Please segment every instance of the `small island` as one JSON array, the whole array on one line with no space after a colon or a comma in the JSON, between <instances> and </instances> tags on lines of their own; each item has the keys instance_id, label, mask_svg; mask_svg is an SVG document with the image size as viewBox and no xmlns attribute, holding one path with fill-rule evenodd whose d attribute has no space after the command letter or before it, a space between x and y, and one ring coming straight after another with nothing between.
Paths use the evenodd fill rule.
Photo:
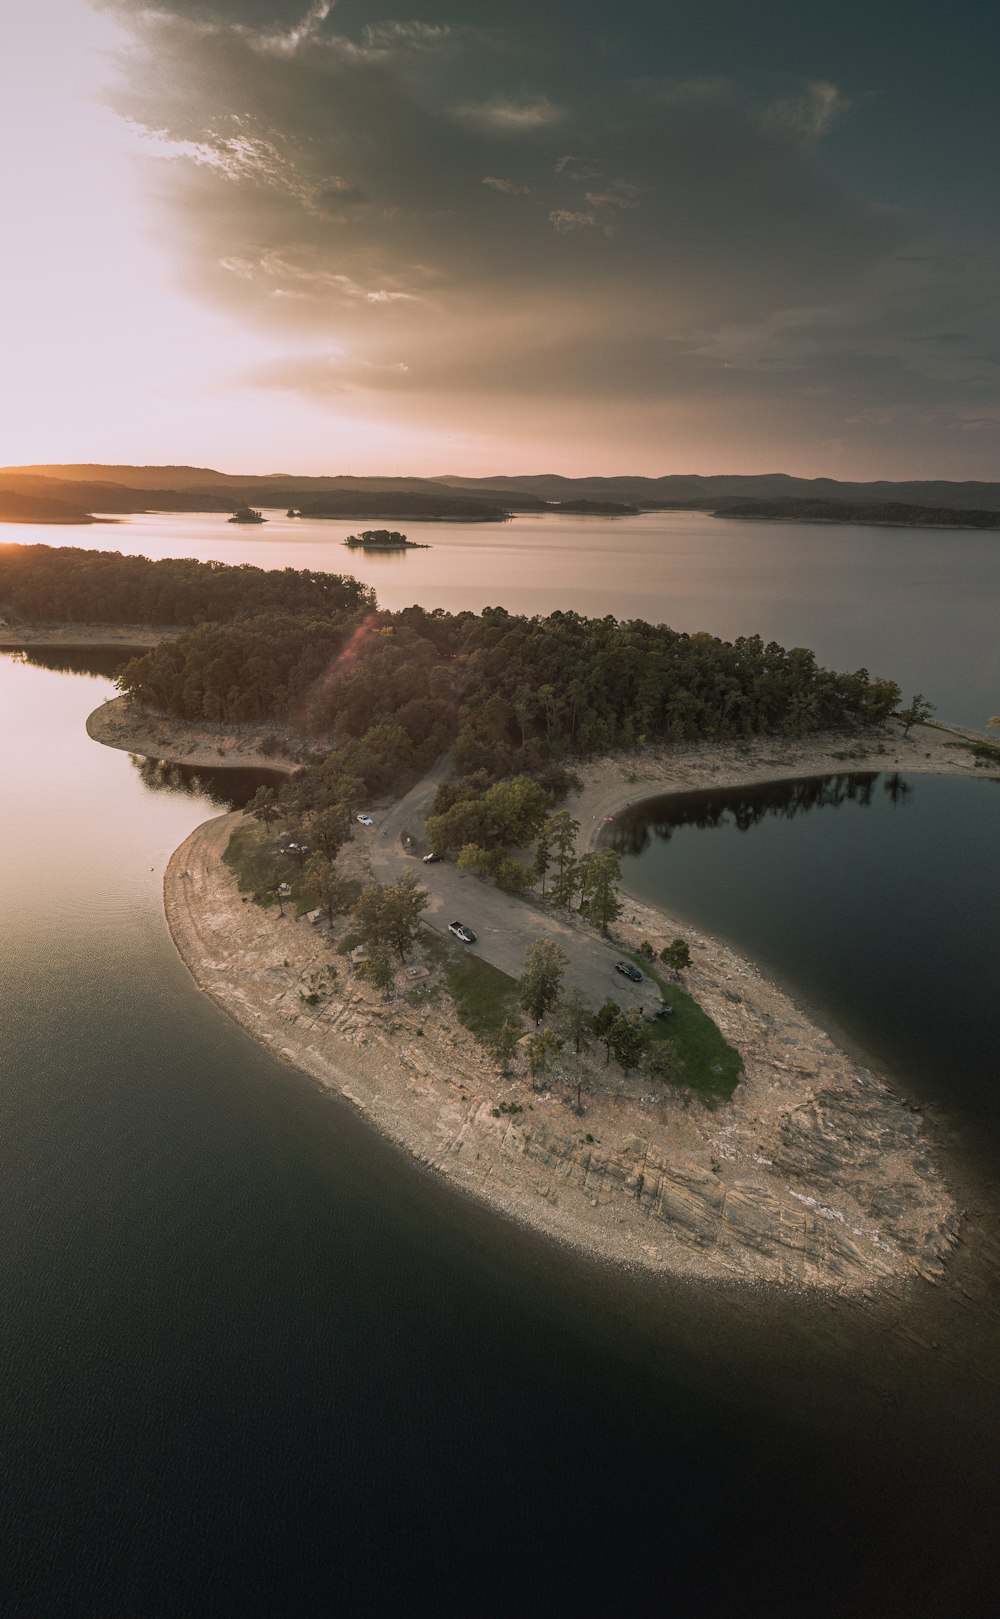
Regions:
<instances>
[{"instance_id":1,"label":"small island","mask_svg":"<svg viewBox=\"0 0 1000 1619\"><path fill-rule=\"evenodd\" d=\"M228 520L230 523L247 524L262 524L266 521L261 510L247 506L237 508Z\"/></svg>"},{"instance_id":2,"label":"small island","mask_svg":"<svg viewBox=\"0 0 1000 1619\"><path fill-rule=\"evenodd\" d=\"M343 543L349 548L356 549L382 551L396 551L421 548L431 548L427 545L411 541L402 532L386 529L366 530L348 536Z\"/></svg>"}]
</instances>

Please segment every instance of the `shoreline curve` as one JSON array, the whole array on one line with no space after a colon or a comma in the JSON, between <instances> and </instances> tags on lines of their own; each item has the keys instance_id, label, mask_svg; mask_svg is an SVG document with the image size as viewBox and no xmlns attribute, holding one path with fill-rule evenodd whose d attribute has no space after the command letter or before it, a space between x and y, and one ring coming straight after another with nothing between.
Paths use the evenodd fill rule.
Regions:
<instances>
[{"instance_id":1,"label":"shoreline curve","mask_svg":"<svg viewBox=\"0 0 1000 1619\"><path fill-rule=\"evenodd\" d=\"M542 1094L496 1073L494 1061L445 1008L384 1001L334 956L340 972L336 989L318 1009L305 1006L300 989L332 956L314 929L246 902L221 858L240 811L199 826L173 855L164 874L164 904L173 942L196 982L254 1038L315 1082L344 1096L399 1147L496 1210L597 1260L674 1277L875 1298L941 1279L963 1222L919 1114L833 1039L789 994L722 941L687 929L697 952L688 986L744 1058L745 1075L731 1101L712 1113L677 1096L588 1097L586 1120L577 1120L555 1083ZM830 758L830 738L803 744L761 743L755 759L712 746L585 763L590 781L568 805L595 841L612 806L701 785L745 782L846 768ZM970 775L972 771L921 738L893 739L890 763L912 771ZM666 913L630 897L631 922L617 928L624 941L678 930Z\"/></svg>"}]
</instances>

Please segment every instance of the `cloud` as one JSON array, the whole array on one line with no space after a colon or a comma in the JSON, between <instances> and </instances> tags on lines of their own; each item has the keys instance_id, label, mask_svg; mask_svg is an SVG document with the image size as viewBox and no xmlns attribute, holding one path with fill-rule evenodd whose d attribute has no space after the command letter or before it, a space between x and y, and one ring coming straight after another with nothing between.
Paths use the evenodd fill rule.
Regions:
<instances>
[{"instance_id":1,"label":"cloud","mask_svg":"<svg viewBox=\"0 0 1000 1619\"><path fill-rule=\"evenodd\" d=\"M565 209L554 209L549 212L549 219L555 230L561 234L565 234L571 231L596 227L598 223L597 213L593 211L576 211Z\"/></svg>"},{"instance_id":2,"label":"cloud","mask_svg":"<svg viewBox=\"0 0 1000 1619\"><path fill-rule=\"evenodd\" d=\"M987 269L962 275L939 251L924 222L837 178L823 142L851 109L855 131L866 102L828 77L735 79L686 75L671 79L620 73L613 52L594 58L589 34L555 30L549 17L477 3L398 20L371 6L268 7L260 4L127 9L133 39L118 105L142 133L163 220L163 242L187 291L287 349L255 382L322 400L335 391L414 420L423 408L489 420L517 397L551 401L604 422L609 398L671 413L684 404L776 411L798 433L806 420L832 438L837 414L932 408L982 419L985 387L972 378L965 349L934 338L961 328L981 352L996 352L982 314L994 299ZM531 199L516 207L500 205L496 195Z\"/></svg>"},{"instance_id":3,"label":"cloud","mask_svg":"<svg viewBox=\"0 0 1000 1619\"><path fill-rule=\"evenodd\" d=\"M563 111L544 95L522 96L499 95L483 103L463 105L455 108L455 116L465 122L479 126L488 131L513 134L535 131L557 123L564 117Z\"/></svg>"},{"instance_id":4,"label":"cloud","mask_svg":"<svg viewBox=\"0 0 1000 1619\"><path fill-rule=\"evenodd\" d=\"M814 81L806 84L799 95L777 101L765 111L764 118L778 128L787 130L808 141L818 141L849 112L852 102L836 85L826 81Z\"/></svg>"},{"instance_id":5,"label":"cloud","mask_svg":"<svg viewBox=\"0 0 1000 1619\"><path fill-rule=\"evenodd\" d=\"M506 194L523 196L530 195L532 191L531 187L517 184L511 180L492 176L483 176L482 184L493 189Z\"/></svg>"}]
</instances>

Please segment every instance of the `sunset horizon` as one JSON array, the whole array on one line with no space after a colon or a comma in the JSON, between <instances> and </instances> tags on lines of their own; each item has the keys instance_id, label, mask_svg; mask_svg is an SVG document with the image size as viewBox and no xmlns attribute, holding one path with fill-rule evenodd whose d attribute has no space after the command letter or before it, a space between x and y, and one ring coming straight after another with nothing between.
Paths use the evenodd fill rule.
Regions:
<instances>
[{"instance_id":1,"label":"sunset horizon","mask_svg":"<svg viewBox=\"0 0 1000 1619\"><path fill-rule=\"evenodd\" d=\"M366 476L621 475L761 473L846 479L990 478L997 464L998 244L989 199L997 134L989 112L987 26L968 8L939 29L931 14L909 14L904 47L893 21L852 0L834 22L812 8L780 8L781 27L762 32L729 0L682 15L631 3L610 22L599 4L495 7L490 0L396 9L355 0L175 0L154 9L130 0L56 0L7 26L8 87L0 129L18 160L3 167L0 206L18 228L1 269L8 384L0 458L9 465L91 462L293 467ZM921 111L931 92L938 112L932 131ZM961 58L960 81L938 66Z\"/></svg>"}]
</instances>

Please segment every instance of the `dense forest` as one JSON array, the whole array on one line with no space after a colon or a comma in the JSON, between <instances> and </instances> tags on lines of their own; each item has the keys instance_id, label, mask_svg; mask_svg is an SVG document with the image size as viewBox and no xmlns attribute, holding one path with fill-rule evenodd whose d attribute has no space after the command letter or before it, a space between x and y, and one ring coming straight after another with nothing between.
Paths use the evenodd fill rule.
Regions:
<instances>
[{"instance_id":1,"label":"dense forest","mask_svg":"<svg viewBox=\"0 0 1000 1619\"><path fill-rule=\"evenodd\" d=\"M844 675L822 669L807 649L786 650L752 635L729 644L707 634L688 635L638 620L588 619L571 612L528 618L497 608L454 614L413 607L394 613L354 609L315 615L276 612L200 627L130 662L119 679L121 690L150 708L185 721L236 723L275 720L332 746L325 777L344 773L374 791L401 784L451 744L457 777L439 808L447 808L468 790L474 797L505 776L526 775L556 789L564 775L560 762L610 749L777 732L799 735L822 729L878 727L897 707L900 689L863 671Z\"/></svg>"},{"instance_id":2,"label":"dense forest","mask_svg":"<svg viewBox=\"0 0 1000 1619\"><path fill-rule=\"evenodd\" d=\"M29 522L88 523L94 521L92 514L83 506L68 501L38 496L20 494L6 489L0 483L0 522Z\"/></svg>"},{"instance_id":3,"label":"dense forest","mask_svg":"<svg viewBox=\"0 0 1000 1619\"><path fill-rule=\"evenodd\" d=\"M372 608L373 592L351 577L291 569L268 571L245 564L235 566L184 559L152 560L110 552L42 546L0 546L0 612L15 622L93 622L185 626L229 620L267 610L319 614Z\"/></svg>"},{"instance_id":4,"label":"dense forest","mask_svg":"<svg viewBox=\"0 0 1000 1619\"><path fill-rule=\"evenodd\" d=\"M568 761L607 750L776 733L802 735L821 730L878 728L900 703L899 687L867 672L839 673L820 668L812 652L748 636L729 642L638 620L589 619L570 611L526 618L497 607L455 614L413 606L397 613L378 610L372 591L345 576L176 560L157 561L105 552L37 547L0 547L0 611L20 620L191 625L187 632L130 661L118 678L121 691L154 711L191 723L242 724L274 721L323 744L331 751L300 780L295 792L315 809L347 779L369 794L399 787L449 746L457 772L436 806L442 813L509 777L526 776L557 796Z\"/></svg>"},{"instance_id":5,"label":"dense forest","mask_svg":"<svg viewBox=\"0 0 1000 1619\"><path fill-rule=\"evenodd\" d=\"M510 508L497 498L461 495L442 489L440 493L344 490L327 493L299 504L298 516L306 518L399 518L411 520L447 519L469 521L501 521L509 515Z\"/></svg>"},{"instance_id":6,"label":"dense forest","mask_svg":"<svg viewBox=\"0 0 1000 1619\"><path fill-rule=\"evenodd\" d=\"M718 517L769 520L839 522L914 527L1000 528L1000 511L926 506L887 501L861 503L831 500L805 499L754 499L746 501L726 501L716 508L713 515Z\"/></svg>"}]
</instances>

